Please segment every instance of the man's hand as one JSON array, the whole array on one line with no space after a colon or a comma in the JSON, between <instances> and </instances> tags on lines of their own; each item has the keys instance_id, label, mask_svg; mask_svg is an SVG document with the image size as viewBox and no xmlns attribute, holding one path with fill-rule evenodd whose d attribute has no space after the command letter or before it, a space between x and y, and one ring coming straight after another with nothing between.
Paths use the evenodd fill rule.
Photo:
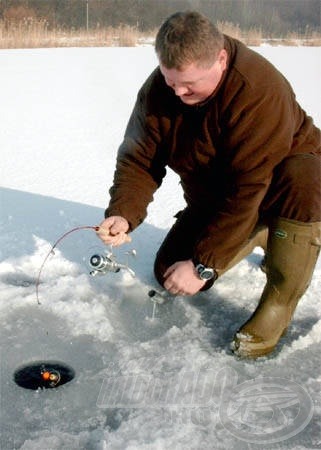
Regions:
<instances>
[{"instance_id":1,"label":"man's hand","mask_svg":"<svg viewBox=\"0 0 321 450\"><path fill-rule=\"evenodd\" d=\"M206 281L200 279L197 273L194 265L192 260L187 260L181 261L175 263L167 269L164 275L165 279L164 288L174 295L194 295L205 285Z\"/></svg>"},{"instance_id":2,"label":"man's hand","mask_svg":"<svg viewBox=\"0 0 321 450\"><path fill-rule=\"evenodd\" d=\"M129 227L128 221L124 218L120 216L111 216L106 219L99 225L99 229L97 232L97 234L102 241L107 245L119 246L126 242L130 242L130 237L125 233L128 231Z\"/></svg>"}]
</instances>

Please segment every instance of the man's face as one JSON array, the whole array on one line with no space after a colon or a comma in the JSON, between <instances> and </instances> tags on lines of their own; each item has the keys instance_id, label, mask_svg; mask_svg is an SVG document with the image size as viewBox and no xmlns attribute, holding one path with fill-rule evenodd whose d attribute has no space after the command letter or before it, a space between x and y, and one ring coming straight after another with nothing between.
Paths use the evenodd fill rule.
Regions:
<instances>
[{"instance_id":1,"label":"man's face","mask_svg":"<svg viewBox=\"0 0 321 450\"><path fill-rule=\"evenodd\" d=\"M199 67L194 63L184 66L181 70L173 69L169 69L160 63L160 69L167 85L173 89L176 95L180 98L182 102L188 105L194 105L204 101L211 95L218 85L220 81L227 64L227 53L224 49L219 52L218 57L210 68L203 68Z\"/></svg>"}]
</instances>

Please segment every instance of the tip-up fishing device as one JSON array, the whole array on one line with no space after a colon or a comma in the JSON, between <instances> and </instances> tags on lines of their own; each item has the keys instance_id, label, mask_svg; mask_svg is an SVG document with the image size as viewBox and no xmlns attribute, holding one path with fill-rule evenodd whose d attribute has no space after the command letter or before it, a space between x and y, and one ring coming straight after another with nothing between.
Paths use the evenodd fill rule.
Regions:
<instances>
[{"instance_id":1,"label":"tip-up fishing device","mask_svg":"<svg viewBox=\"0 0 321 450\"><path fill-rule=\"evenodd\" d=\"M163 305L169 302L173 297L164 291L159 292L153 289L148 292L148 294L149 300L152 302L153 306L152 316L152 320L155 318L156 314L157 306L162 305Z\"/></svg>"}]
</instances>

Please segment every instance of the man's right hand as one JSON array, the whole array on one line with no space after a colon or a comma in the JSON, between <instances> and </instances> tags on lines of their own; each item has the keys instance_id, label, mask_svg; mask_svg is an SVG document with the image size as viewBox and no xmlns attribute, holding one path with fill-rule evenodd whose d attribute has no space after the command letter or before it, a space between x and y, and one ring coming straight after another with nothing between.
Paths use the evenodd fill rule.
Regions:
<instances>
[{"instance_id":1,"label":"man's right hand","mask_svg":"<svg viewBox=\"0 0 321 450\"><path fill-rule=\"evenodd\" d=\"M124 218L120 216L110 216L103 221L99 226L97 233L98 237L107 245L120 246L126 242L130 242L131 238L126 234L129 229L129 225L128 221Z\"/></svg>"}]
</instances>

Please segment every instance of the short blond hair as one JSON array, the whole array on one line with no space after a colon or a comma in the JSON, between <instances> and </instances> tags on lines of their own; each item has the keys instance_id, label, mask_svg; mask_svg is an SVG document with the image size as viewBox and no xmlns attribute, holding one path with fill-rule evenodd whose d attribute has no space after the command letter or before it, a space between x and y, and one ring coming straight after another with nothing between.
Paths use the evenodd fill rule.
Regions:
<instances>
[{"instance_id":1,"label":"short blond hair","mask_svg":"<svg viewBox=\"0 0 321 450\"><path fill-rule=\"evenodd\" d=\"M170 69L174 68L178 70L189 64L194 63L201 67L211 67L217 57L219 52L224 46L224 39L223 35L208 18L195 11L189 11L185 12L178 12L170 16L161 26L157 34L155 44L155 50L161 64Z\"/></svg>"}]
</instances>

